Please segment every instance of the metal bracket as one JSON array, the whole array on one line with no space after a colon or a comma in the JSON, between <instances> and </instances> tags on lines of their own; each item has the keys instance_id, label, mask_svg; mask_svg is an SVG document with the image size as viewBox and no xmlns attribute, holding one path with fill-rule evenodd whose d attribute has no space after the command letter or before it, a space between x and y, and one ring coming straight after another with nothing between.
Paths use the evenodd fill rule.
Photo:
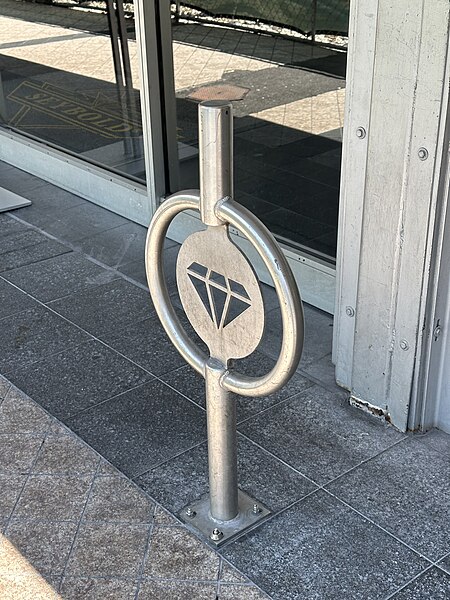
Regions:
<instances>
[{"instance_id":1,"label":"metal bracket","mask_svg":"<svg viewBox=\"0 0 450 600\"><path fill-rule=\"evenodd\" d=\"M206 494L183 509L179 514L182 521L195 531L200 533L209 543L215 547L219 547L233 539L271 514L269 510L259 502L241 490L238 490L238 499L239 511L237 516L233 519L226 521L222 521L212 518L210 511L210 501L209 494Z\"/></svg>"}]
</instances>

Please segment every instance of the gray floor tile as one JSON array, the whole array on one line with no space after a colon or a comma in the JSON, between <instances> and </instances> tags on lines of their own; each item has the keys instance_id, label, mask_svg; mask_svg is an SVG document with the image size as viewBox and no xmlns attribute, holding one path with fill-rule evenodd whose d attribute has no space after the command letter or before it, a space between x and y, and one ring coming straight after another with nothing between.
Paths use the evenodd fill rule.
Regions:
<instances>
[{"instance_id":1,"label":"gray floor tile","mask_svg":"<svg viewBox=\"0 0 450 600\"><path fill-rule=\"evenodd\" d=\"M241 421L273 405L307 389L312 383L296 373L285 387L270 396L254 398L237 396L237 419ZM188 365L161 376L163 380L201 406L205 408L205 383L203 378ZM255 353L251 358L244 361L236 361L236 371L253 376L262 375L270 371L274 364L273 360L260 353Z\"/></svg>"},{"instance_id":2,"label":"gray floor tile","mask_svg":"<svg viewBox=\"0 0 450 600\"><path fill-rule=\"evenodd\" d=\"M58 435L47 435L36 462L33 466L32 473L55 475L55 474L78 475L94 475L98 465L99 459L98 455L89 448L80 440L76 436Z\"/></svg>"},{"instance_id":3,"label":"gray floor tile","mask_svg":"<svg viewBox=\"0 0 450 600\"><path fill-rule=\"evenodd\" d=\"M71 252L71 249L54 240L47 238L36 232L31 231L23 234L22 238L28 237L25 246L19 246L15 249L5 252L0 255L0 272L3 272L48 259L66 253ZM37 242L30 245L31 238ZM15 238L17 242L18 236L9 236ZM36 239L40 239L39 243Z\"/></svg>"},{"instance_id":4,"label":"gray floor tile","mask_svg":"<svg viewBox=\"0 0 450 600\"><path fill-rule=\"evenodd\" d=\"M439 567L445 570L446 570L446 572L450 574L450 553L445 557L444 557L442 561L439 562Z\"/></svg>"},{"instance_id":5,"label":"gray floor tile","mask_svg":"<svg viewBox=\"0 0 450 600\"><path fill-rule=\"evenodd\" d=\"M13 519L29 519L51 521L78 521L82 513L92 481L92 477L37 475L31 475L27 481L13 514Z\"/></svg>"},{"instance_id":6,"label":"gray floor tile","mask_svg":"<svg viewBox=\"0 0 450 600\"><path fill-rule=\"evenodd\" d=\"M168 338L159 320L158 316L155 313L153 316L142 321L137 321L130 324L123 330L118 333L114 333L103 337L106 343L135 362L155 375L160 376L181 366L186 364L184 360Z\"/></svg>"},{"instance_id":7,"label":"gray floor tile","mask_svg":"<svg viewBox=\"0 0 450 600\"><path fill-rule=\"evenodd\" d=\"M238 438L238 467L239 487L260 501L273 511L281 510L315 489L315 485L288 467L241 436ZM167 508L176 513L189 503L208 492L207 444L202 444L137 478L136 482L150 495Z\"/></svg>"},{"instance_id":8,"label":"gray floor tile","mask_svg":"<svg viewBox=\"0 0 450 600\"><path fill-rule=\"evenodd\" d=\"M48 357L29 366L15 369L9 373L10 379L18 385L30 396L55 416L64 420L91 406L152 379L150 375L126 359L95 339L70 350Z\"/></svg>"},{"instance_id":9,"label":"gray floor tile","mask_svg":"<svg viewBox=\"0 0 450 600\"><path fill-rule=\"evenodd\" d=\"M24 474L29 472L40 448L43 442L44 435L26 434L0 434L0 473L5 474L11 473L20 474Z\"/></svg>"},{"instance_id":10,"label":"gray floor tile","mask_svg":"<svg viewBox=\"0 0 450 600\"><path fill-rule=\"evenodd\" d=\"M42 302L48 302L68 295L80 290L97 286L108 282L117 277L114 272L106 270L90 261L78 253L71 252L36 263L24 266L7 272L3 274L5 278L33 296Z\"/></svg>"},{"instance_id":11,"label":"gray floor tile","mask_svg":"<svg viewBox=\"0 0 450 600\"><path fill-rule=\"evenodd\" d=\"M83 516L84 520L91 521L127 522L128 523L149 523L153 522L154 503L132 483L124 477L98 477L94 482L90 497L85 511Z\"/></svg>"},{"instance_id":12,"label":"gray floor tile","mask_svg":"<svg viewBox=\"0 0 450 600\"><path fill-rule=\"evenodd\" d=\"M148 536L149 525L128 525L83 523L77 535L72 555L67 566L67 576L92 577L121 577L132 578L137 576L143 559Z\"/></svg>"},{"instance_id":13,"label":"gray floor tile","mask_svg":"<svg viewBox=\"0 0 450 600\"><path fill-rule=\"evenodd\" d=\"M134 261L122 264L117 267L118 271L122 273L134 281L148 288L148 284L147 279L145 268L145 263L143 257L141 259Z\"/></svg>"},{"instance_id":14,"label":"gray floor tile","mask_svg":"<svg viewBox=\"0 0 450 600\"><path fill-rule=\"evenodd\" d=\"M226 584L221 584L220 587L219 600L268 600L269 596L260 590L253 586Z\"/></svg>"},{"instance_id":15,"label":"gray floor tile","mask_svg":"<svg viewBox=\"0 0 450 600\"><path fill-rule=\"evenodd\" d=\"M71 296L52 303L51 307L58 312L94 335L101 337L106 334L113 332L151 316L154 312L149 293L122 279L118 279L104 285L89 289L82 290Z\"/></svg>"},{"instance_id":16,"label":"gray floor tile","mask_svg":"<svg viewBox=\"0 0 450 600\"><path fill-rule=\"evenodd\" d=\"M437 429L433 429L425 435L421 435L417 437L418 441L430 448L441 454L443 458L450 458L450 434L444 432Z\"/></svg>"},{"instance_id":17,"label":"gray floor tile","mask_svg":"<svg viewBox=\"0 0 450 600\"><path fill-rule=\"evenodd\" d=\"M103 579L87 578L65 577L60 589L60 596L66 600L78 600L82 599L91 600L135 600L136 590L136 582L120 579Z\"/></svg>"},{"instance_id":18,"label":"gray floor tile","mask_svg":"<svg viewBox=\"0 0 450 600\"><path fill-rule=\"evenodd\" d=\"M450 457L427 447L418 439L413 436L344 476L329 486L329 490L356 508L395 535L433 560L437 560L450 551L450 529L442 524L450 522Z\"/></svg>"},{"instance_id":19,"label":"gray floor tile","mask_svg":"<svg viewBox=\"0 0 450 600\"><path fill-rule=\"evenodd\" d=\"M335 377L335 367L331 359L331 353L324 357L307 364L300 366L300 369L306 376L311 377L318 381L325 387L338 393L347 394L345 390L337 385Z\"/></svg>"},{"instance_id":20,"label":"gray floor tile","mask_svg":"<svg viewBox=\"0 0 450 600\"><path fill-rule=\"evenodd\" d=\"M26 294L4 280L0 278L0 319L3 319L12 315L19 313L36 305L35 301Z\"/></svg>"},{"instance_id":21,"label":"gray floor tile","mask_svg":"<svg viewBox=\"0 0 450 600\"><path fill-rule=\"evenodd\" d=\"M36 306L2 321L0 329L0 372L5 374L12 369L41 359L46 356L71 348L88 340L89 336L57 315L41 306Z\"/></svg>"},{"instance_id":22,"label":"gray floor tile","mask_svg":"<svg viewBox=\"0 0 450 600\"><path fill-rule=\"evenodd\" d=\"M128 221L127 223L82 239L75 243L75 247L105 264L115 267L136 260L142 260L144 256L144 251L147 229L140 225Z\"/></svg>"},{"instance_id":23,"label":"gray floor tile","mask_svg":"<svg viewBox=\"0 0 450 600\"><path fill-rule=\"evenodd\" d=\"M11 385L9 381L0 374L0 398L1 402L4 399L11 388Z\"/></svg>"},{"instance_id":24,"label":"gray floor tile","mask_svg":"<svg viewBox=\"0 0 450 600\"><path fill-rule=\"evenodd\" d=\"M350 406L340 395L315 385L306 391L252 419L240 425L239 430L289 464L318 483L323 484L402 439L403 435L381 421Z\"/></svg>"},{"instance_id":25,"label":"gray floor tile","mask_svg":"<svg viewBox=\"0 0 450 600\"><path fill-rule=\"evenodd\" d=\"M45 574L62 575L75 535L77 527L77 523L64 523L12 522L6 530L6 536L23 556L41 575Z\"/></svg>"},{"instance_id":26,"label":"gray floor tile","mask_svg":"<svg viewBox=\"0 0 450 600\"><path fill-rule=\"evenodd\" d=\"M241 570L248 574L256 584L264 589L276 600L331 599L353 598L374 600L384 598L424 568L427 563L412 551L338 501L320 491L313 494L278 516L223 549L223 555Z\"/></svg>"},{"instance_id":27,"label":"gray floor tile","mask_svg":"<svg viewBox=\"0 0 450 600\"><path fill-rule=\"evenodd\" d=\"M203 600L217 600L216 585L211 583L202 583L179 581L166 581L144 580L141 585L138 596L138 600L166 600L169 598L180 600Z\"/></svg>"},{"instance_id":28,"label":"gray floor tile","mask_svg":"<svg viewBox=\"0 0 450 600\"><path fill-rule=\"evenodd\" d=\"M8 475L0 475L0 518L9 518L21 492L27 476L18 474L16 475L6 474Z\"/></svg>"},{"instance_id":29,"label":"gray floor tile","mask_svg":"<svg viewBox=\"0 0 450 600\"><path fill-rule=\"evenodd\" d=\"M61 210L53 210L43 213L39 208L39 214L33 216L30 211L26 215L26 209L22 209L21 218L44 228L46 232L63 241L73 242L83 238L127 223L126 219L105 209L88 202L68 207Z\"/></svg>"},{"instance_id":30,"label":"gray floor tile","mask_svg":"<svg viewBox=\"0 0 450 600\"><path fill-rule=\"evenodd\" d=\"M450 575L434 567L424 573L392 597L392 600L448 600L450 597Z\"/></svg>"},{"instance_id":31,"label":"gray floor tile","mask_svg":"<svg viewBox=\"0 0 450 600\"><path fill-rule=\"evenodd\" d=\"M51 417L44 412L40 407L22 392L15 388L11 388L6 398L0 407L0 433L45 433L51 425Z\"/></svg>"},{"instance_id":32,"label":"gray floor tile","mask_svg":"<svg viewBox=\"0 0 450 600\"><path fill-rule=\"evenodd\" d=\"M147 560L143 573L145 577L171 579L217 580L219 569L219 556L183 527L158 527L154 528L152 532Z\"/></svg>"},{"instance_id":33,"label":"gray floor tile","mask_svg":"<svg viewBox=\"0 0 450 600\"><path fill-rule=\"evenodd\" d=\"M50 239L41 233L31 228L27 228L17 232L17 233L2 237L0 249L0 260L3 260L3 255L22 249L35 246ZM0 267L2 267L2 262L0 262Z\"/></svg>"},{"instance_id":34,"label":"gray floor tile","mask_svg":"<svg viewBox=\"0 0 450 600\"><path fill-rule=\"evenodd\" d=\"M12 218L6 214L0 214L0 239L4 240L7 236L12 235L16 235L25 231L28 230L28 226L25 224L17 220ZM0 181L0 187L1 185L1 179Z\"/></svg>"},{"instance_id":35,"label":"gray floor tile","mask_svg":"<svg viewBox=\"0 0 450 600\"><path fill-rule=\"evenodd\" d=\"M135 476L149 469L206 439L206 429L205 416L203 411L159 381L154 381L116 397L69 420L68 425L103 456L128 475Z\"/></svg>"}]
</instances>

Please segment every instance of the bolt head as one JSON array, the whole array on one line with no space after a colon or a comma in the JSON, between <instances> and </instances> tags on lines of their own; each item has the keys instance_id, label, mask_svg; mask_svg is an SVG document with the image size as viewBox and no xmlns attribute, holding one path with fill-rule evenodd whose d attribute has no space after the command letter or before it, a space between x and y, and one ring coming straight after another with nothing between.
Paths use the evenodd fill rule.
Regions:
<instances>
[{"instance_id":1,"label":"bolt head","mask_svg":"<svg viewBox=\"0 0 450 600\"><path fill-rule=\"evenodd\" d=\"M214 541L219 541L223 536L223 532L221 531L217 528L215 528L212 532L210 536L210 538Z\"/></svg>"},{"instance_id":2,"label":"bolt head","mask_svg":"<svg viewBox=\"0 0 450 600\"><path fill-rule=\"evenodd\" d=\"M262 512L262 510L259 505L255 503L254 505L253 503L252 511L254 514L258 514Z\"/></svg>"},{"instance_id":3,"label":"bolt head","mask_svg":"<svg viewBox=\"0 0 450 600\"><path fill-rule=\"evenodd\" d=\"M402 339L399 344L401 349L405 351L407 351L409 348L409 344L406 340Z\"/></svg>"},{"instance_id":4,"label":"bolt head","mask_svg":"<svg viewBox=\"0 0 450 600\"><path fill-rule=\"evenodd\" d=\"M427 149L423 147L420 147L418 151L418 156L420 160L424 161L428 158L429 154Z\"/></svg>"},{"instance_id":5,"label":"bolt head","mask_svg":"<svg viewBox=\"0 0 450 600\"><path fill-rule=\"evenodd\" d=\"M366 131L364 127L358 127L356 130L356 136L360 139L364 139L366 136Z\"/></svg>"},{"instance_id":6,"label":"bolt head","mask_svg":"<svg viewBox=\"0 0 450 600\"><path fill-rule=\"evenodd\" d=\"M191 517L189 518L194 518L196 515L196 511L195 511L190 507L188 507L185 512L186 516Z\"/></svg>"},{"instance_id":7,"label":"bolt head","mask_svg":"<svg viewBox=\"0 0 450 600\"><path fill-rule=\"evenodd\" d=\"M347 316L352 317L355 315L355 311L354 310L351 306L347 306L346 308L346 312Z\"/></svg>"}]
</instances>

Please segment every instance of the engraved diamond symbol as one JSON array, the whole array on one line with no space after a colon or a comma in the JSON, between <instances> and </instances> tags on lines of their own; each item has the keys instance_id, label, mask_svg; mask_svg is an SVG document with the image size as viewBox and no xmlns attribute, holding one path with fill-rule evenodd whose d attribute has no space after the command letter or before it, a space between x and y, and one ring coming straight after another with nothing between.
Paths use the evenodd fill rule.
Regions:
<instances>
[{"instance_id":1,"label":"engraved diamond symbol","mask_svg":"<svg viewBox=\"0 0 450 600\"><path fill-rule=\"evenodd\" d=\"M198 263L194 262L187 269L188 276L210 317L218 329L223 329L251 306L251 301L243 285L233 280Z\"/></svg>"}]
</instances>

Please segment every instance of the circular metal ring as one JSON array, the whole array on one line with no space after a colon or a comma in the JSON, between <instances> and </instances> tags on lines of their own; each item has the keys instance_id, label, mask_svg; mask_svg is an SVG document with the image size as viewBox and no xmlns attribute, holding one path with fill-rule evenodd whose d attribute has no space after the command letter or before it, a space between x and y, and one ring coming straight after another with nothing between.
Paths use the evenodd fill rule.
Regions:
<instances>
[{"instance_id":1,"label":"circular metal ring","mask_svg":"<svg viewBox=\"0 0 450 600\"><path fill-rule=\"evenodd\" d=\"M272 279L279 299L282 321L283 335L280 355L273 369L262 377L251 377L227 370L221 380L221 385L230 392L252 397L269 395L284 385L296 370L303 349L304 323L302 305L298 289L293 275L285 257L271 233L267 229L252 213L228 198L216 204L216 214L224 223L228 223L240 231L255 249L263 261ZM163 244L170 223L177 214L185 210L199 210L200 202L198 190L190 190L169 197L159 208L155 214L148 231L145 256L147 277L151 294L156 311L170 339L183 357L195 370L204 375L207 356L193 343L184 330L171 303L164 277L162 259Z\"/></svg>"}]
</instances>

